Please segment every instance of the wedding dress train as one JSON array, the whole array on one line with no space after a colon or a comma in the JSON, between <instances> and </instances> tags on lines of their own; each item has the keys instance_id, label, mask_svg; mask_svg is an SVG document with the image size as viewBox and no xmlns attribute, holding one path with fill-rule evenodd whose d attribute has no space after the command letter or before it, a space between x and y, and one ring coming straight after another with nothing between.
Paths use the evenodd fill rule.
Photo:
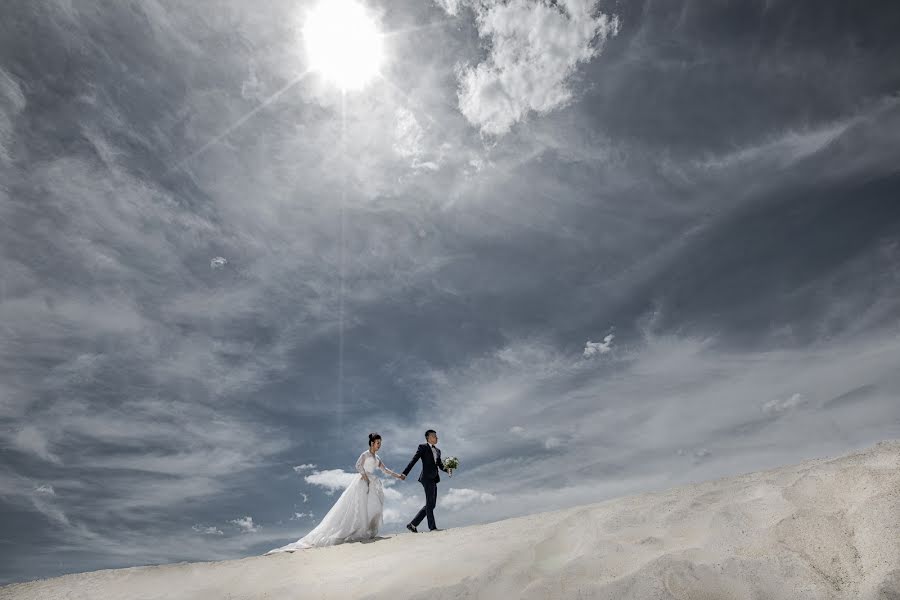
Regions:
<instances>
[{"instance_id":1,"label":"wedding dress train","mask_svg":"<svg viewBox=\"0 0 900 600\"><path fill-rule=\"evenodd\" d=\"M368 477L369 483L361 477L356 478L344 491L320 523L304 537L297 541L265 553L290 552L300 549L335 545L348 542L374 538L383 524L384 490L382 480L374 473L377 468L387 471L381 459L367 450L362 453L356 464L356 471Z\"/></svg>"}]
</instances>

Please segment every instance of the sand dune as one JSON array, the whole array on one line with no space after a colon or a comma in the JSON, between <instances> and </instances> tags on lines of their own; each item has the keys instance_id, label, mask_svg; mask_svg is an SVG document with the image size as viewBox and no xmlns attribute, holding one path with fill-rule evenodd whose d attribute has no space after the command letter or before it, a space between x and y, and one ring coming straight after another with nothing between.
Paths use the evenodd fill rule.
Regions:
<instances>
[{"instance_id":1,"label":"sand dune","mask_svg":"<svg viewBox=\"0 0 900 600\"><path fill-rule=\"evenodd\" d=\"M383 599L504 598L692 599L823 599L900 600L900 441L882 442L869 450L836 459L811 461L778 469L484 525L416 535L405 534L370 543L358 543L281 555L211 563L181 564L90 572L0 588L1 599L269 599L288 598Z\"/></svg>"}]
</instances>

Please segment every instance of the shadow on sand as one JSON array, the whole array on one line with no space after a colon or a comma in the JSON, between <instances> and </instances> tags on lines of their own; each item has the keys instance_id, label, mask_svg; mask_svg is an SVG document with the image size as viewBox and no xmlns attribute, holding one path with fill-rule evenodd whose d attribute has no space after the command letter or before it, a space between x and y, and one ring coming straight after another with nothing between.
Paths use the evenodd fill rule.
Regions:
<instances>
[{"instance_id":1,"label":"shadow on sand","mask_svg":"<svg viewBox=\"0 0 900 600\"><path fill-rule=\"evenodd\" d=\"M385 540L391 539L392 536L376 536L376 537L364 540L360 540L359 543L367 544Z\"/></svg>"}]
</instances>

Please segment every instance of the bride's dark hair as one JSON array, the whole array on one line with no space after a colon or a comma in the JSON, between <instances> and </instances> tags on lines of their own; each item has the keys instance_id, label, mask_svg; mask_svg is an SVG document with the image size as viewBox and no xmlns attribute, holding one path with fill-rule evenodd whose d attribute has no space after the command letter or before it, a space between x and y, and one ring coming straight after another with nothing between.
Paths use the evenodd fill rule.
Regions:
<instances>
[{"instance_id":1,"label":"bride's dark hair","mask_svg":"<svg viewBox=\"0 0 900 600\"><path fill-rule=\"evenodd\" d=\"M371 446L376 440L380 440L381 438L380 434L374 432L369 434L368 439L369 437L369 444L370 448Z\"/></svg>"}]
</instances>

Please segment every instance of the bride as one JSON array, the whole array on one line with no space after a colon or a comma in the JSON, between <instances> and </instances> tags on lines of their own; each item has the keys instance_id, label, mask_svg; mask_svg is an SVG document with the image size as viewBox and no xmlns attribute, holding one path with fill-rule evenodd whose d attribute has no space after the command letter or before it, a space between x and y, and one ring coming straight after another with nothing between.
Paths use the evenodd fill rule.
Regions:
<instances>
[{"instance_id":1,"label":"bride","mask_svg":"<svg viewBox=\"0 0 900 600\"><path fill-rule=\"evenodd\" d=\"M400 480L403 476L388 469L377 454L382 442L380 434L369 433L369 449L361 454L356 463L356 469L361 476L353 481L344 491L331 509L318 525L305 536L296 542L268 551L266 555L281 552L292 552L299 549L333 545L375 537L383 523L384 490L382 481L375 473L376 467Z\"/></svg>"}]
</instances>

